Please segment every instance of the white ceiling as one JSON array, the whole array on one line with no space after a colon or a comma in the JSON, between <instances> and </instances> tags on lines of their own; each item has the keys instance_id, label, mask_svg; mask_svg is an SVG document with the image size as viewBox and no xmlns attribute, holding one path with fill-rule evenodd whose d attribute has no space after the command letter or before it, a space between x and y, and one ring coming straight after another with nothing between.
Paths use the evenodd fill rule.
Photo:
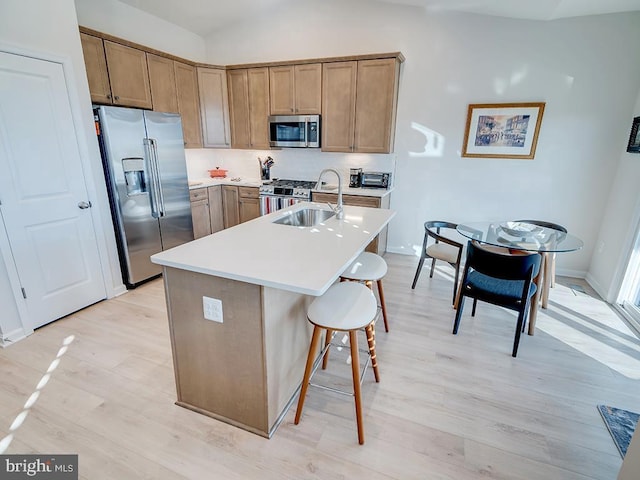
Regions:
<instances>
[{"instance_id":1,"label":"white ceiling","mask_svg":"<svg viewBox=\"0 0 640 480\"><path fill-rule=\"evenodd\" d=\"M640 11L640 0L360 0L364 2L380 2L423 7L431 11L457 11L516 18L538 20L551 20L568 17L635 11ZM257 14L275 6L290 1L323 1L321 0L133 0L120 0L120 1L173 23L201 36L205 36L218 28L240 20L249 14Z\"/></svg>"}]
</instances>

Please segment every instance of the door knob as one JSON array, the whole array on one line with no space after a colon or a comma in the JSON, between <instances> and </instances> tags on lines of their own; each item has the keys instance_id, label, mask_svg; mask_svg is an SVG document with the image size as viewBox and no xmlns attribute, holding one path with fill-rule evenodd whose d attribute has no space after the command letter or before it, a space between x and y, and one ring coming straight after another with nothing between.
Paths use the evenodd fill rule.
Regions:
<instances>
[{"instance_id":1,"label":"door knob","mask_svg":"<svg viewBox=\"0 0 640 480\"><path fill-rule=\"evenodd\" d=\"M81 209L86 209L92 207L91 202L88 202L82 201L78 203L78 207Z\"/></svg>"}]
</instances>

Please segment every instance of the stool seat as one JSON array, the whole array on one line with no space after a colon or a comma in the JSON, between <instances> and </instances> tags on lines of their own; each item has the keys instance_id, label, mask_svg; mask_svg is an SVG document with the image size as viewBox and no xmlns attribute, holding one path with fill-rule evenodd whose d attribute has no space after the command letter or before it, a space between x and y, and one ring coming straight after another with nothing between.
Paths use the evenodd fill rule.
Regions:
<instances>
[{"instance_id":1,"label":"stool seat","mask_svg":"<svg viewBox=\"0 0 640 480\"><path fill-rule=\"evenodd\" d=\"M375 316L377 308L377 303L371 289L359 283L349 282L343 282L331 286L324 295L316 298L309 307L307 314L309 321L313 324L326 329L345 331L363 328L371 323Z\"/></svg>"},{"instance_id":2,"label":"stool seat","mask_svg":"<svg viewBox=\"0 0 640 480\"><path fill-rule=\"evenodd\" d=\"M387 272L387 265L383 258L376 254L369 252L363 252L349 265L341 275L342 278L351 280L366 281L366 280L375 281L384 277Z\"/></svg>"}]
</instances>

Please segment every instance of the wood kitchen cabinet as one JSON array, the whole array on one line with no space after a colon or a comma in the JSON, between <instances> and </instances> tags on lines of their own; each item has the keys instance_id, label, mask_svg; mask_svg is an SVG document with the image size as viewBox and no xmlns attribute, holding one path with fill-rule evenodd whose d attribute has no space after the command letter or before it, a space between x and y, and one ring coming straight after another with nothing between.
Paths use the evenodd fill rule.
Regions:
<instances>
[{"instance_id":1,"label":"wood kitchen cabinet","mask_svg":"<svg viewBox=\"0 0 640 480\"><path fill-rule=\"evenodd\" d=\"M269 105L269 69L265 68L237 69L227 71L227 78L229 98L229 112L231 131L231 148L269 149L268 125Z\"/></svg>"},{"instance_id":2,"label":"wood kitchen cabinet","mask_svg":"<svg viewBox=\"0 0 640 480\"><path fill-rule=\"evenodd\" d=\"M91 97L91 101L95 103L106 104L111 104L111 92L105 54L103 42L101 38L82 33L80 35L84 59Z\"/></svg>"},{"instance_id":3,"label":"wood kitchen cabinet","mask_svg":"<svg viewBox=\"0 0 640 480\"><path fill-rule=\"evenodd\" d=\"M174 61L174 67L176 82L178 110L182 118L182 124L185 147L190 148L202 148L202 134L199 101L197 75L196 68L190 65Z\"/></svg>"},{"instance_id":4,"label":"wood kitchen cabinet","mask_svg":"<svg viewBox=\"0 0 640 480\"><path fill-rule=\"evenodd\" d=\"M315 114L321 114L322 96L322 64L318 63L269 67L270 81L270 109L271 115Z\"/></svg>"},{"instance_id":5,"label":"wood kitchen cabinet","mask_svg":"<svg viewBox=\"0 0 640 480\"><path fill-rule=\"evenodd\" d=\"M346 205L376 208L383 208L388 209L390 204L390 194L383 197L358 195L343 195L343 204ZM385 254L387 241L387 226L370 243L365 250L380 255ZM313 192L312 197L312 202L337 204L338 194Z\"/></svg>"},{"instance_id":6,"label":"wood kitchen cabinet","mask_svg":"<svg viewBox=\"0 0 640 480\"><path fill-rule=\"evenodd\" d=\"M197 239L212 233L211 228L209 204L209 201L207 188L206 187L190 190L191 211L193 227L194 239Z\"/></svg>"},{"instance_id":7,"label":"wood kitchen cabinet","mask_svg":"<svg viewBox=\"0 0 640 480\"><path fill-rule=\"evenodd\" d=\"M230 146L229 112L227 84L227 76L225 70L221 69L198 67L197 70L200 104L200 109L202 125L203 147L221 147L225 148Z\"/></svg>"},{"instance_id":8,"label":"wood kitchen cabinet","mask_svg":"<svg viewBox=\"0 0 640 480\"><path fill-rule=\"evenodd\" d=\"M147 60L153 108L153 111L179 113L176 82L176 78L174 68L174 61L170 59L153 54L147 53Z\"/></svg>"},{"instance_id":9,"label":"wood kitchen cabinet","mask_svg":"<svg viewBox=\"0 0 640 480\"><path fill-rule=\"evenodd\" d=\"M260 216L259 192L259 188L255 187L238 187L239 209L239 221L242 223L251 220Z\"/></svg>"},{"instance_id":10,"label":"wood kitchen cabinet","mask_svg":"<svg viewBox=\"0 0 640 480\"><path fill-rule=\"evenodd\" d=\"M209 186L190 190L191 209L194 235L195 239L214 233L224 229L223 212L222 186Z\"/></svg>"},{"instance_id":11,"label":"wood kitchen cabinet","mask_svg":"<svg viewBox=\"0 0 640 480\"><path fill-rule=\"evenodd\" d=\"M322 96L322 150L340 152L390 153L393 149L400 61L399 57L377 59L327 63L323 65Z\"/></svg>"},{"instance_id":12,"label":"wood kitchen cabinet","mask_svg":"<svg viewBox=\"0 0 640 480\"><path fill-rule=\"evenodd\" d=\"M239 224L240 222L238 188L239 187L227 185L222 185L223 211L223 215L224 229L229 228Z\"/></svg>"},{"instance_id":13,"label":"wood kitchen cabinet","mask_svg":"<svg viewBox=\"0 0 640 480\"><path fill-rule=\"evenodd\" d=\"M152 102L148 70L146 54L144 51L106 40L104 40L105 53L112 97L111 101L115 105L152 109Z\"/></svg>"},{"instance_id":14,"label":"wood kitchen cabinet","mask_svg":"<svg viewBox=\"0 0 640 480\"><path fill-rule=\"evenodd\" d=\"M212 186L208 187L209 213L211 233L215 233L224 229L223 197L222 196L222 186Z\"/></svg>"}]
</instances>

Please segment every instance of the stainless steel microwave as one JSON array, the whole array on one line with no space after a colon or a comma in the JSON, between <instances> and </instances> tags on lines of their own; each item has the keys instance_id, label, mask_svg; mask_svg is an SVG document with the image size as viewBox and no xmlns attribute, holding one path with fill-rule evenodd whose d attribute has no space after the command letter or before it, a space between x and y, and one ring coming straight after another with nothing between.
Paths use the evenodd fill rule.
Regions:
<instances>
[{"instance_id":1,"label":"stainless steel microwave","mask_svg":"<svg viewBox=\"0 0 640 480\"><path fill-rule=\"evenodd\" d=\"M391 173L385 172L362 172L361 177L361 188L390 188L391 182Z\"/></svg>"},{"instance_id":2,"label":"stainless steel microwave","mask_svg":"<svg viewBox=\"0 0 640 480\"><path fill-rule=\"evenodd\" d=\"M268 117L270 146L275 147L320 148L320 115L277 115Z\"/></svg>"}]
</instances>

